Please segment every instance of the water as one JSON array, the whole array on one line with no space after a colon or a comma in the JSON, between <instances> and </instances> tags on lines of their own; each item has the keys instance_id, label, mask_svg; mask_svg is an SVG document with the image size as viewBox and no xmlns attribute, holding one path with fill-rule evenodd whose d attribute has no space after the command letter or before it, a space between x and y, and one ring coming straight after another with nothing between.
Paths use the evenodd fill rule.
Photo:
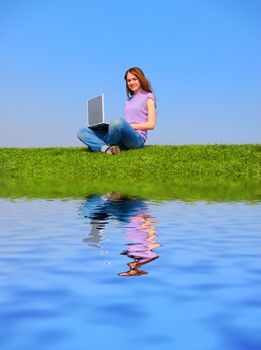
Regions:
<instances>
[{"instance_id":1,"label":"water","mask_svg":"<svg viewBox=\"0 0 261 350\"><path fill-rule=\"evenodd\" d=\"M1 285L0 302L0 350L46 349L65 350L117 348L202 350L227 349L261 349L261 234L261 202L213 202L199 201L191 203L177 200L157 201L122 196L118 192L105 195L90 195L82 200L0 199L0 245L1 249L0 262Z\"/></svg>"}]
</instances>

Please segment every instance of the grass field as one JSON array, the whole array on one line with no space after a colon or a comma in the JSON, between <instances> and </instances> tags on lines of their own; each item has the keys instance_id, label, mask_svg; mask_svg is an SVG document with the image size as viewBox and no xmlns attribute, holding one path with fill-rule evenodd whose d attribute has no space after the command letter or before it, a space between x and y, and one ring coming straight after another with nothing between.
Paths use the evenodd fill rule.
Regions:
<instances>
[{"instance_id":1,"label":"grass field","mask_svg":"<svg viewBox=\"0 0 261 350\"><path fill-rule=\"evenodd\" d=\"M91 152L84 148L36 148L30 149L4 148L0 149L0 183L2 196L7 191L18 191L22 195L23 191L32 192L47 191L51 188L57 192L75 194L101 189L105 191L122 189L126 192L140 193L142 191L149 194L153 192L164 193L165 197L169 195L174 196L173 191L183 193L185 187L190 188L192 193L195 184L201 187L208 187L212 184L212 193L220 191L220 186L224 197L225 192L231 192L231 188L239 186L241 190L237 189L238 194L244 188L248 191L250 187L259 193L261 178L261 145L191 145L187 146L147 146L141 149L126 151L117 156Z\"/></svg>"}]
</instances>

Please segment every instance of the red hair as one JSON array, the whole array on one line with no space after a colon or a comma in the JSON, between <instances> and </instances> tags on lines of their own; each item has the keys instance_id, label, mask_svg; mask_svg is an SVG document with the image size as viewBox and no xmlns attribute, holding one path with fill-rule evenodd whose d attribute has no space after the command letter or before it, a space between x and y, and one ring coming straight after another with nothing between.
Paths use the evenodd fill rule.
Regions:
<instances>
[{"instance_id":1,"label":"red hair","mask_svg":"<svg viewBox=\"0 0 261 350\"><path fill-rule=\"evenodd\" d=\"M141 87L142 90L146 92L151 92L152 94L152 90L151 85L149 81L145 76L143 72L140 68L136 67L132 67L127 70L124 76L124 78L126 82L126 88L127 96L129 97L133 95L134 93L133 91L129 89L127 82L127 74L130 73L136 76L140 83Z\"/></svg>"}]
</instances>

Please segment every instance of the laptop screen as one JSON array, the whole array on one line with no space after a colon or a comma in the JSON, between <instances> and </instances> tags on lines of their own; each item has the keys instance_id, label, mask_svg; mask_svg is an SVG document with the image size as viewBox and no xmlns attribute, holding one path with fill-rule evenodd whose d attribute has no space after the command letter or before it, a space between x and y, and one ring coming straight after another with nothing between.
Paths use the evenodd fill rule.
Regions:
<instances>
[{"instance_id":1,"label":"laptop screen","mask_svg":"<svg viewBox=\"0 0 261 350\"><path fill-rule=\"evenodd\" d=\"M96 97L92 98L88 100L88 126L91 126L99 124L103 122L104 120L103 115L104 117L104 96L103 94Z\"/></svg>"}]
</instances>

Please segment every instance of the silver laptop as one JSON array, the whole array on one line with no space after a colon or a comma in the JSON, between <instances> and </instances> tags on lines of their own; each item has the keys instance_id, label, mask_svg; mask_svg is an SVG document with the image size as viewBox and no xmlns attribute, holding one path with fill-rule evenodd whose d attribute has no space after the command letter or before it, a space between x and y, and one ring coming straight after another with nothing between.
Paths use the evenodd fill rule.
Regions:
<instances>
[{"instance_id":1,"label":"silver laptop","mask_svg":"<svg viewBox=\"0 0 261 350\"><path fill-rule=\"evenodd\" d=\"M104 107L104 94L100 95L87 100L87 116L88 126L89 128L98 129L108 129L109 123L105 122Z\"/></svg>"}]
</instances>

